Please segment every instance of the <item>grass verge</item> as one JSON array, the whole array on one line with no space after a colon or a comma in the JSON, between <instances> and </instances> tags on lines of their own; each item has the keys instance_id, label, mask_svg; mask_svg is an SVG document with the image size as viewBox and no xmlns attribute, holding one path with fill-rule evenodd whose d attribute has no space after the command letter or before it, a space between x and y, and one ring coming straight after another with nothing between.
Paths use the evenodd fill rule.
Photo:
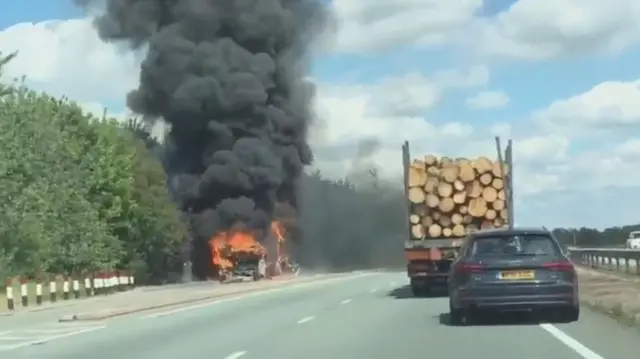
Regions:
<instances>
[{"instance_id":1,"label":"grass verge","mask_svg":"<svg viewBox=\"0 0 640 359\"><path fill-rule=\"evenodd\" d=\"M582 304L589 308L607 315L619 322L625 325L640 328L640 278L632 278L609 273L611 272L604 273L593 269L580 267L578 270L581 300Z\"/></svg>"}]
</instances>

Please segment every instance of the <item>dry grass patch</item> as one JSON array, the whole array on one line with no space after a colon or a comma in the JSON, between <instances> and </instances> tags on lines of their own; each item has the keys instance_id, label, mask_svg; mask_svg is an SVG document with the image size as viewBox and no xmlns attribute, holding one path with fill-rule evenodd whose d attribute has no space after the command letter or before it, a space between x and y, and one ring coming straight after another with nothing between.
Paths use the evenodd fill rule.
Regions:
<instances>
[{"instance_id":1,"label":"dry grass patch","mask_svg":"<svg viewBox=\"0 0 640 359\"><path fill-rule=\"evenodd\" d=\"M578 269L581 301L589 307L605 313L628 325L636 326L640 326L640 278L623 277L608 273L604 273L582 267Z\"/></svg>"}]
</instances>

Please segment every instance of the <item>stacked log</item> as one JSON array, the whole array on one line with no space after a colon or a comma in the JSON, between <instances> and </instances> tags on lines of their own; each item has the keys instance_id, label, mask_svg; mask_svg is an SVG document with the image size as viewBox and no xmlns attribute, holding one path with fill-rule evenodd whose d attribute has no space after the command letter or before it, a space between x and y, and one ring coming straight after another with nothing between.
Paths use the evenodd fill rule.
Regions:
<instances>
[{"instance_id":1,"label":"stacked log","mask_svg":"<svg viewBox=\"0 0 640 359\"><path fill-rule=\"evenodd\" d=\"M420 160L414 160L409 167L407 182L410 208L411 235L413 239L444 237L461 237L474 230L501 227L507 224L508 219L505 187L506 177L502 172L502 167L508 175L509 168L500 165L499 161L493 161L485 157L481 157L474 159L438 157L429 155Z\"/></svg>"}]
</instances>

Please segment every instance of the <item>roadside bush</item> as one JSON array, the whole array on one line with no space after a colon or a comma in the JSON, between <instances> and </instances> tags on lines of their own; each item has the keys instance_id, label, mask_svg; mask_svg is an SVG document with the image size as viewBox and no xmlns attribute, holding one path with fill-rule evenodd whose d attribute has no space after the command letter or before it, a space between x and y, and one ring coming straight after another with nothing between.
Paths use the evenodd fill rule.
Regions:
<instances>
[{"instance_id":1,"label":"roadside bush","mask_svg":"<svg viewBox=\"0 0 640 359\"><path fill-rule=\"evenodd\" d=\"M65 273L134 267L147 271L136 275L151 280L161 277L168 267L180 267L176 258L185 233L175 206L171 203L166 190L166 179L161 165L149 152L142 141L128 125L106 117L98 118L86 113L74 102L35 92L18 83L0 86L0 275L33 275L44 272ZM3 57L0 65L5 64L11 57Z\"/></svg>"}]
</instances>

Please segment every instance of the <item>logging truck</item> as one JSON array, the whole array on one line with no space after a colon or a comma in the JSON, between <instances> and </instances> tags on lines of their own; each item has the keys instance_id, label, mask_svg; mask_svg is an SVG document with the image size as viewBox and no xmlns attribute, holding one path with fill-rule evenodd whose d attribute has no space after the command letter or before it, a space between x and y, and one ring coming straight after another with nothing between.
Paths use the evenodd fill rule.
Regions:
<instances>
[{"instance_id":1,"label":"logging truck","mask_svg":"<svg viewBox=\"0 0 640 359\"><path fill-rule=\"evenodd\" d=\"M405 241L405 252L407 263L407 274L410 279L411 289L415 296L427 294L433 286L446 286L449 270L468 233L479 230L509 226L513 219L512 170L511 140L509 141L503 158L499 137L496 138L497 160L492 160L486 157L479 157L474 159L441 157L430 155L419 158L411 159L409 144L406 140L402 148L405 190L408 203L408 219L410 238Z\"/></svg>"}]
</instances>

